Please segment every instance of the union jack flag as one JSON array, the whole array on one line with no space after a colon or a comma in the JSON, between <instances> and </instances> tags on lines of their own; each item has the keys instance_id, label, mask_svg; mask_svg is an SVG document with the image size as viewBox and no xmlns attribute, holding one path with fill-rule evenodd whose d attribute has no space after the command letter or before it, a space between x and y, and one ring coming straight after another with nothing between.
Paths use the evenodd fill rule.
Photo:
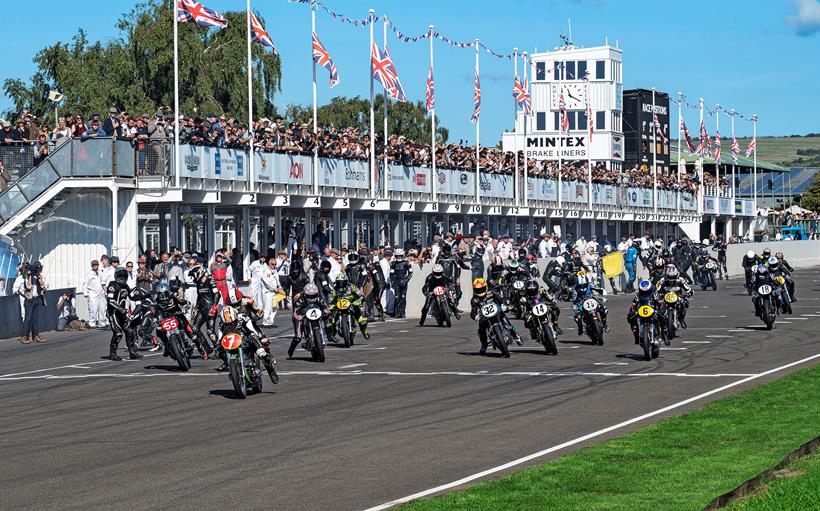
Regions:
<instances>
[{"instance_id":1,"label":"union jack flag","mask_svg":"<svg viewBox=\"0 0 820 511\"><path fill-rule=\"evenodd\" d=\"M474 109L473 113L471 117L471 122L477 122L479 118L481 107L481 94L479 76L479 72L477 67L475 71L474 90Z\"/></svg>"},{"instance_id":2,"label":"union jack flag","mask_svg":"<svg viewBox=\"0 0 820 511\"><path fill-rule=\"evenodd\" d=\"M564 133L569 133L569 121L566 108L566 104L564 98L563 88L561 88L559 98L559 105L560 117L561 131Z\"/></svg>"},{"instance_id":3,"label":"union jack flag","mask_svg":"<svg viewBox=\"0 0 820 511\"><path fill-rule=\"evenodd\" d=\"M588 130L589 142L592 142L593 126L592 112L591 107L587 106L587 118Z\"/></svg>"},{"instance_id":4,"label":"union jack flag","mask_svg":"<svg viewBox=\"0 0 820 511\"><path fill-rule=\"evenodd\" d=\"M329 82L331 88L340 83L340 79L336 67L327 51L318 38L317 34L313 31L312 35L313 47L313 61L328 70L330 74Z\"/></svg>"},{"instance_id":5,"label":"union jack flag","mask_svg":"<svg viewBox=\"0 0 820 511\"><path fill-rule=\"evenodd\" d=\"M750 142L745 154L747 158L752 155L757 153L756 152L756 139L754 136Z\"/></svg>"},{"instance_id":6,"label":"union jack flag","mask_svg":"<svg viewBox=\"0 0 820 511\"><path fill-rule=\"evenodd\" d=\"M701 121L700 128L700 133L699 144L696 150L696 154L702 157L706 155L707 150L707 146L708 134L705 125L703 121Z\"/></svg>"},{"instance_id":7,"label":"union jack flag","mask_svg":"<svg viewBox=\"0 0 820 511\"><path fill-rule=\"evenodd\" d=\"M432 63L429 68L428 75L426 83L426 92L425 96L426 102L426 108L428 112L434 111L435 96L434 89L433 68Z\"/></svg>"},{"instance_id":8,"label":"union jack flag","mask_svg":"<svg viewBox=\"0 0 820 511\"><path fill-rule=\"evenodd\" d=\"M524 79L523 86L525 94L525 114L529 116L533 116L533 112L531 106L531 96L529 90L529 86L528 79L526 76Z\"/></svg>"},{"instance_id":9,"label":"union jack flag","mask_svg":"<svg viewBox=\"0 0 820 511\"><path fill-rule=\"evenodd\" d=\"M371 48L371 64L374 78L383 86L387 94L392 98L401 101L407 101L400 83L395 68L385 46L385 53L382 53L374 42Z\"/></svg>"},{"instance_id":10,"label":"union jack flag","mask_svg":"<svg viewBox=\"0 0 820 511\"><path fill-rule=\"evenodd\" d=\"M178 23L192 22L201 27L205 28L216 27L221 29L226 28L228 23L226 18L221 14L204 6L200 3L193 0L178 0L177 5Z\"/></svg>"},{"instance_id":11,"label":"union jack flag","mask_svg":"<svg viewBox=\"0 0 820 511\"><path fill-rule=\"evenodd\" d=\"M696 153L697 149L692 139L689 131L686 126L685 122L682 118L680 121L681 125L681 130L684 134L688 150L690 156Z\"/></svg>"},{"instance_id":12,"label":"union jack flag","mask_svg":"<svg viewBox=\"0 0 820 511\"><path fill-rule=\"evenodd\" d=\"M665 144L667 140L665 135L664 134L657 115L653 113L653 120L657 133L661 140L662 144Z\"/></svg>"},{"instance_id":13,"label":"union jack flag","mask_svg":"<svg viewBox=\"0 0 820 511\"><path fill-rule=\"evenodd\" d=\"M259 43L263 46L271 48L274 54L278 54L273 42L269 34L261 23L256 17L252 11L250 14L250 18L252 33L252 40Z\"/></svg>"},{"instance_id":14,"label":"union jack flag","mask_svg":"<svg viewBox=\"0 0 820 511\"><path fill-rule=\"evenodd\" d=\"M531 115L531 107L529 101L529 94L526 88L526 82L522 83L519 79L517 73L515 76L513 93L512 93L516 101L518 107L527 115Z\"/></svg>"},{"instance_id":15,"label":"union jack flag","mask_svg":"<svg viewBox=\"0 0 820 511\"><path fill-rule=\"evenodd\" d=\"M731 154L732 158L735 163L739 160L738 159L740 152L740 148L739 144L733 134L731 148Z\"/></svg>"},{"instance_id":16,"label":"union jack flag","mask_svg":"<svg viewBox=\"0 0 820 511\"><path fill-rule=\"evenodd\" d=\"M715 147L714 160L718 166L721 162L721 142L720 135L718 130L715 137Z\"/></svg>"}]
</instances>

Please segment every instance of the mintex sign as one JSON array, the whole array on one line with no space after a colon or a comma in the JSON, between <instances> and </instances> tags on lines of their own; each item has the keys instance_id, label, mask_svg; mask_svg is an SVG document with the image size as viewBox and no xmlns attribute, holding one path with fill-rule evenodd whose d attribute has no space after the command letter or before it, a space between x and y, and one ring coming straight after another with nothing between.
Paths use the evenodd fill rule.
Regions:
<instances>
[{"instance_id":1,"label":"mintex sign","mask_svg":"<svg viewBox=\"0 0 820 511\"><path fill-rule=\"evenodd\" d=\"M529 135L524 138L524 145L523 149L527 158L538 160L582 160L588 158L588 139L587 135L563 135L559 136L539 135ZM513 151L514 147L506 148L505 146L504 151Z\"/></svg>"}]
</instances>

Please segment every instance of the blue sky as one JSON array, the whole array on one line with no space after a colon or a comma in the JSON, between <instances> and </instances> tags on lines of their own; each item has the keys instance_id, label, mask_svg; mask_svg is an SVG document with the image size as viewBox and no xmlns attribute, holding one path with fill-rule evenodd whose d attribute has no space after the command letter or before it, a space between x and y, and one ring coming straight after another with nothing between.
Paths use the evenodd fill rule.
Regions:
<instances>
[{"instance_id":1,"label":"blue sky","mask_svg":"<svg viewBox=\"0 0 820 511\"><path fill-rule=\"evenodd\" d=\"M358 1L323 0L330 9L353 18L366 18L369 6L388 16L401 31L413 36L425 31L430 23L450 39L469 42L476 38L500 52L509 53L515 45L522 50L549 50L560 43L559 35L567 32L567 18L571 18L575 45L598 46L607 38L624 49L624 88L653 86L672 95L681 90L692 100L702 95L707 102L746 113L758 112L760 135L782 135L820 132L820 98L817 91L820 75L820 7L818 0L739 0L671 2L596 0L520 0L514 3L485 0L413 1L386 0ZM132 0L72 2L41 0L35 18L29 3L14 2L4 6L6 47L0 68L0 82L9 77L28 77L35 71L31 59L40 48L58 41L68 41L80 26L86 29L91 40L108 40L118 36L114 25L120 15L136 3ZM311 102L310 8L282 0L253 0L252 5L266 20L267 27L283 59L283 86L276 100L281 111L286 104ZM450 130L450 140L474 140L474 126L468 121L472 110L473 49L453 48L437 40L435 46L437 115ZM334 96L368 95L368 29L339 23L320 10L317 16L317 32L334 59L343 82L331 91L327 87L327 73L319 69L319 104ZM512 63L481 52L482 112L482 143L495 144L503 130L512 127ZM388 31L388 43L408 97L423 100L429 53L428 41L403 44ZM218 10L244 10L245 0L204 0L205 5ZM738 122L737 136L751 134L751 125ZM0 92L0 111L9 107L11 101ZM696 125L696 112L688 112L688 125ZM378 22L375 37L381 43L382 29Z\"/></svg>"}]
</instances>

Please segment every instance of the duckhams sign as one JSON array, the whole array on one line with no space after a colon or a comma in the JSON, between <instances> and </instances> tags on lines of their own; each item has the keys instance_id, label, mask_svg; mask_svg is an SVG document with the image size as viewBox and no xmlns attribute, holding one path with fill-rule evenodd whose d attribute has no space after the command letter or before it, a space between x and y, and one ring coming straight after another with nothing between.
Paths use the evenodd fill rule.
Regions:
<instances>
[{"instance_id":1,"label":"duckhams sign","mask_svg":"<svg viewBox=\"0 0 820 511\"><path fill-rule=\"evenodd\" d=\"M561 136L539 135L529 135L524 138L524 145L523 149L527 158L538 160L582 160L588 157L588 135L565 135ZM513 136L508 139L505 137L504 141L510 140L511 144L504 143L504 151L515 151L514 143L515 139Z\"/></svg>"}]
</instances>

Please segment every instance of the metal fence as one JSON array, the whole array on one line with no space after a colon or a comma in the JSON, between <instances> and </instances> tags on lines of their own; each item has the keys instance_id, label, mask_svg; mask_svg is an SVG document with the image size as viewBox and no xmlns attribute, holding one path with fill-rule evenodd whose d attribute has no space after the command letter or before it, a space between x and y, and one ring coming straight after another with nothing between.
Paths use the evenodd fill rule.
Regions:
<instances>
[{"instance_id":1,"label":"metal fence","mask_svg":"<svg viewBox=\"0 0 820 511\"><path fill-rule=\"evenodd\" d=\"M134 147L135 151L137 176L170 176L171 162L174 147L165 140L149 140L142 143L136 143Z\"/></svg>"},{"instance_id":2,"label":"metal fence","mask_svg":"<svg viewBox=\"0 0 820 511\"><path fill-rule=\"evenodd\" d=\"M25 143L16 141L9 144L0 145L0 159L9 173L13 181L15 181L35 166L38 152L38 144L34 142L27 142ZM49 143L49 153L54 147L54 143Z\"/></svg>"}]
</instances>

